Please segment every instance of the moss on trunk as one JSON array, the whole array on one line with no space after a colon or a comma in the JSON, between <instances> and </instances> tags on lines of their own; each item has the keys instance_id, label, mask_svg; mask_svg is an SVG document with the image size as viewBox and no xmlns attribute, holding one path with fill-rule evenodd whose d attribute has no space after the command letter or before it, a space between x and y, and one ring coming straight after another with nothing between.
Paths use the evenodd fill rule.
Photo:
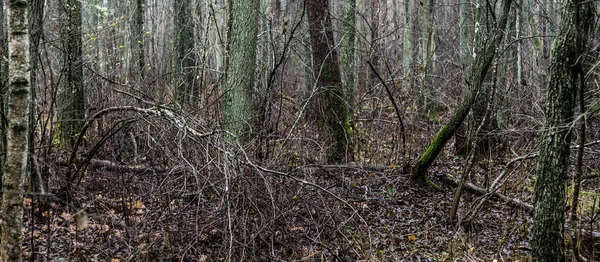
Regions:
<instances>
[{"instance_id":1,"label":"moss on trunk","mask_svg":"<svg viewBox=\"0 0 600 262\"><path fill-rule=\"evenodd\" d=\"M428 182L426 175L428 168L435 160L447 142L452 137L471 109L476 98L483 84L484 79L488 72L496 55L497 48L502 41L512 0L504 0L502 3L502 15L490 40L485 42L486 44L479 47L479 51L476 57L473 73L470 77L469 86L469 92L457 110L452 116L449 122L443 127L438 132L425 152L419 159L413 169L412 177L414 182L418 184L431 184L434 188L438 187L431 182Z\"/></svg>"}]
</instances>

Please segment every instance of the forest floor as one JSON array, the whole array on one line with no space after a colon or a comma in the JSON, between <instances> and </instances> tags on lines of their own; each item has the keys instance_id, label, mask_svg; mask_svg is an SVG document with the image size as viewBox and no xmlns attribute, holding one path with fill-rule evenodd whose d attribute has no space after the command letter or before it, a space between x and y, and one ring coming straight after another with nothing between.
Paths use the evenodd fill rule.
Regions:
<instances>
[{"instance_id":1,"label":"forest floor","mask_svg":"<svg viewBox=\"0 0 600 262\"><path fill-rule=\"evenodd\" d=\"M461 160L443 159L430 172L430 176L443 187L442 191L415 187L407 174L398 174L392 167L382 170L344 166L338 167L313 165L300 167L305 172L296 172L295 178L317 184L317 187L279 177L263 177L256 180L271 179L272 188L256 195L249 191L237 195L232 193L229 207L223 204L223 196L207 187L200 197L188 194L190 188L182 185L195 183L184 175L164 174L152 172L122 173L98 169L94 170L95 178L82 183L86 186L75 195L73 204L64 205L41 196L27 197L25 201L26 207L24 251L27 259L53 261L59 260L80 261L215 261L225 260L276 261L524 261L530 261L530 240L532 220L528 212L499 201L488 202L466 231L448 220L455 188L439 179L442 175L459 173ZM477 196L466 193L462 198L459 216L469 209ZM527 194L513 190L510 194L530 203ZM245 178L248 182L242 191L253 185L252 178ZM257 187L253 189L259 192L265 188Z\"/></svg>"}]
</instances>

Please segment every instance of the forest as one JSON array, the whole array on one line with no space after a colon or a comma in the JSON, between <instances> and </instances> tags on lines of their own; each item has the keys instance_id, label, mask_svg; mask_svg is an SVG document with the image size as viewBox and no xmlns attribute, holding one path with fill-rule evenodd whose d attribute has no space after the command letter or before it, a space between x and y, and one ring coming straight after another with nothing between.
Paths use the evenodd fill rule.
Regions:
<instances>
[{"instance_id":1,"label":"forest","mask_svg":"<svg viewBox=\"0 0 600 262\"><path fill-rule=\"evenodd\" d=\"M1 178L0 261L526 261L600 261L600 0L0 0L0 166Z\"/></svg>"}]
</instances>

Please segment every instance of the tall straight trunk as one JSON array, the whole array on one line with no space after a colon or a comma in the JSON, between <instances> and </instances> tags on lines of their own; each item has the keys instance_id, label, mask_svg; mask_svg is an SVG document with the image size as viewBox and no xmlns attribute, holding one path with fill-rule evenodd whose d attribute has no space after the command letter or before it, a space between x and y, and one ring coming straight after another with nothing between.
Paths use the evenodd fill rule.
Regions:
<instances>
[{"instance_id":1,"label":"tall straight trunk","mask_svg":"<svg viewBox=\"0 0 600 262\"><path fill-rule=\"evenodd\" d=\"M254 86L256 63L256 51L258 36L258 27L259 29L258 17L260 5L259 0L232 0L230 7L230 16L229 41L228 46L229 54L228 65L226 75L226 81L225 102L223 115L224 127L235 137L229 136L230 141L237 139L243 144L247 139L247 134L252 115L252 90Z\"/></svg>"},{"instance_id":2,"label":"tall straight trunk","mask_svg":"<svg viewBox=\"0 0 600 262\"><path fill-rule=\"evenodd\" d=\"M8 61L5 59L0 59L0 112L4 115L6 115L6 98L8 87ZM5 1L0 1L0 51L3 55L8 53L7 33L7 29L5 15ZM7 127L5 121L0 121L0 171L2 171L4 167L6 153L6 149Z\"/></svg>"},{"instance_id":3,"label":"tall straight trunk","mask_svg":"<svg viewBox=\"0 0 600 262\"><path fill-rule=\"evenodd\" d=\"M189 103L191 93L193 92L195 66L194 43L194 24L192 20L192 15L191 0L178 0L174 2L174 12L173 16L174 26L174 45L172 65L173 70L172 77L172 84L175 91L175 100L183 105L185 105Z\"/></svg>"},{"instance_id":4,"label":"tall straight trunk","mask_svg":"<svg viewBox=\"0 0 600 262\"><path fill-rule=\"evenodd\" d=\"M221 90L226 90L226 72L227 58L226 54L227 50L228 34L228 16L230 13L229 7L227 4L229 0L210 0L210 7L215 27L212 38L215 38L215 57L216 63L215 67L217 74L218 83Z\"/></svg>"},{"instance_id":5,"label":"tall straight trunk","mask_svg":"<svg viewBox=\"0 0 600 262\"><path fill-rule=\"evenodd\" d=\"M8 3L7 14L9 27L8 32L9 83L8 132L7 136L8 146L3 180L2 211L3 218L0 251L0 261L21 261L21 246L23 234L23 183L25 179L27 162L29 121L30 85L30 68L27 1L11 0Z\"/></svg>"},{"instance_id":6,"label":"tall straight trunk","mask_svg":"<svg viewBox=\"0 0 600 262\"><path fill-rule=\"evenodd\" d=\"M414 64L413 55L414 52L413 47L413 22L413 0L404 0L404 19L405 27L403 31L403 62L404 74L408 79L406 86L406 90L412 90L412 85L413 81L410 79L414 79L413 74L413 62Z\"/></svg>"},{"instance_id":7,"label":"tall straight trunk","mask_svg":"<svg viewBox=\"0 0 600 262\"><path fill-rule=\"evenodd\" d=\"M316 115L313 104L309 100L313 90L314 78L313 72L311 43L309 29L309 20L307 15L305 14L300 22L300 36L297 37L299 45L295 61L299 70L301 75L300 94L301 99L300 104L308 103L306 105L305 114L310 115ZM307 0L296 1L296 5L304 11L305 3Z\"/></svg>"},{"instance_id":8,"label":"tall straight trunk","mask_svg":"<svg viewBox=\"0 0 600 262\"><path fill-rule=\"evenodd\" d=\"M422 34L421 38L422 44L422 66L421 70L423 73L423 81L421 93L424 107L425 106L428 114L432 113L435 114L435 102L430 99L432 84L432 75L435 70L435 66L434 62L435 58L435 17L435 0L423 0L422 3L423 12L422 21L422 26L421 30Z\"/></svg>"},{"instance_id":9,"label":"tall straight trunk","mask_svg":"<svg viewBox=\"0 0 600 262\"><path fill-rule=\"evenodd\" d=\"M517 65L516 72L516 80L519 87L524 83L523 74L523 59L522 55L523 45L520 40L522 33L523 15L524 11L523 0L518 0L516 11L515 20L515 38L518 40L516 44L516 67Z\"/></svg>"},{"instance_id":10,"label":"tall straight trunk","mask_svg":"<svg viewBox=\"0 0 600 262\"><path fill-rule=\"evenodd\" d=\"M85 116L85 103L83 83L82 50L81 26L82 22L81 12L82 4L80 0L59 0L60 23L61 47L61 77L59 85L58 98L59 132L62 146L69 149L74 145L77 135L82 127Z\"/></svg>"},{"instance_id":11,"label":"tall straight trunk","mask_svg":"<svg viewBox=\"0 0 600 262\"><path fill-rule=\"evenodd\" d=\"M550 54L548 74L547 102L545 109L546 122L543 131L536 172L534 195L533 257L534 261L565 261L564 230L565 214L565 187L564 178L569 168L570 146L572 131L570 127L573 120L578 83L578 75L582 73L582 51L587 41L587 33L592 24L591 3L583 0L564 0L563 5L562 20Z\"/></svg>"},{"instance_id":12,"label":"tall straight trunk","mask_svg":"<svg viewBox=\"0 0 600 262\"><path fill-rule=\"evenodd\" d=\"M371 63L376 70L379 70L380 64L380 54L381 50L380 46L381 40L379 39L380 21L380 14L381 10L380 5L380 0L373 0L369 1L365 1L365 9L370 10L371 19L371 23L369 27L370 31L370 40L369 45L370 53L369 58ZM374 70L369 70L369 80L368 84L371 86L375 86L379 81Z\"/></svg>"},{"instance_id":13,"label":"tall straight trunk","mask_svg":"<svg viewBox=\"0 0 600 262\"><path fill-rule=\"evenodd\" d=\"M491 67L496 56L497 50L504 37L504 31L506 27L512 0L502 0L501 5L502 15L496 24L487 41L477 41L476 46L477 50L474 55L475 59L469 78L467 95L464 99L447 124L440 129L427 149L421 156L413 169L412 180L418 184L428 184L436 187L428 178L426 174L429 167L435 160L447 142L454 134L458 128L462 123L474 104L476 98L480 92L486 77ZM483 38L482 32L478 32Z\"/></svg>"},{"instance_id":14,"label":"tall straight trunk","mask_svg":"<svg viewBox=\"0 0 600 262\"><path fill-rule=\"evenodd\" d=\"M31 103L29 103L30 109L29 120L28 149L29 147L28 171L31 187L34 191L38 189L38 183L42 181L37 181L37 175L33 160L34 152L34 133L36 122L35 114L36 110L35 106L37 79L37 73L39 58L39 45L42 34L44 10L44 0L31 0L29 8L29 17L30 47L30 53L31 57L30 62L31 69L30 73L31 97Z\"/></svg>"},{"instance_id":15,"label":"tall straight trunk","mask_svg":"<svg viewBox=\"0 0 600 262\"><path fill-rule=\"evenodd\" d=\"M133 11L132 20L130 24L131 29L131 33L130 44L132 51L132 64L130 67L130 71L131 77L136 85L141 85L145 75L145 34L144 30L145 16L145 0L135 0L135 5L132 9Z\"/></svg>"},{"instance_id":16,"label":"tall straight trunk","mask_svg":"<svg viewBox=\"0 0 600 262\"><path fill-rule=\"evenodd\" d=\"M459 15L460 19L459 32L460 32L459 39L459 44L460 48L459 51L460 61L464 71L468 71L468 67L472 64L473 56L473 51L472 49L474 40L473 33L473 24L472 6L469 0L459 0Z\"/></svg>"},{"instance_id":17,"label":"tall straight trunk","mask_svg":"<svg viewBox=\"0 0 600 262\"><path fill-rule=\"evenodd\" d=\"M343 86L344 97L347 104L352 105L355 87L355 53L356 31L356 0L349 0L343 2L343 33L341 47L341 78Z\"/></svg>"},{"instance_id":18,"label":"tall straight trunk","mask_svg":"<svg viewBox=\"0 0 600 262\"><path fill-rule=\"evenodd\" d=\"M322 89L322 94L317 98L318 110L322 112L323 119L329 133L330 147L328 158L328 162L335 163L352 160L352 131L349 119L348 108L344 100L344 95L336 49L334 47L332 25L328 5L329 0L307 0L306 4L308 12L311 43L313 54L313 62L314 72L317 78L318 87Z\"/></svg>"}]
</instances>

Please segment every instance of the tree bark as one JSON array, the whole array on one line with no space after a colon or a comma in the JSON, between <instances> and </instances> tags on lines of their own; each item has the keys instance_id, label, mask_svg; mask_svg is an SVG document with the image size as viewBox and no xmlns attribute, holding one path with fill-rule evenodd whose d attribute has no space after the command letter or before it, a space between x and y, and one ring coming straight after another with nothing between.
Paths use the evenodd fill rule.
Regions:
<instances>
[{"instance_id":1,"label":"tree bark","mask_svg":"<svg viewBox=\"0 0 600 262\"><path fill-rule=\"evenodd\" d=\"M29 14L30 50L30 63L31 67L30 74L31 96L30 100L33 101L28 105L30 106L29 123L28 146L29 150L28 158L28 174L31 190L34 191L41 189L41 181L37 181L38 175L33 161L34 151L34 133L36 122L35 114L36 110L36 95L37 75L39 56L39 44L42 36L44 8L44 0L32 0L29 9Z\"/></svg>"},{"instance_id":2,"label":"tree bark","mask_svg":"<svg viewBox=\"0 0 600 262\"><path fill-rule=\"evenodd\" d=\"M341 47L341 77L343 88L345 102L349 105L352 105L355 88L355 57L356 29L356 0L349 0L343 2L343 33Z\"/></svg>"},{"instance_id":3,"label":"tree bark","mask_svg":"<svg viewBox=\"0 0 600 262\"><path fill-rule=\"evenodd\" d=\"M144 38L145 34L144 30L145 16L145 0L135 0L135 5L133 9L133 18L130 25L131 29L131 35L132 61L133 63L130 68L131 76L137 86L141 85L144 79L145 73L145 40Z\"/></svg>"},{"instance_id":4,"label":"tree bark","mask_svg":"<svg viewBox=\"0 0 600 262\"><path fill-rule=\"evenodd\" d=\"M565 261L564 253L565 191L564 177L567 173L569 167L570 145L572 134L570 126L573 119L577 87L578 74L582 71L582 47L587 40L587 31L591 24L591 18L584 2L580 0L565 0L563 4L563 12L559 30L551 51L549 64L548 75L547 103L545 109L546 120L540 146L540 152L537 165L534 196L533 257L534 261Z\"/></svg>"},{"instance_id":5,"label":"tree bark","mask_svg":"<svg viewBox=\"0 0 600 262\"><path fill-rule=\"evenodd\" d=\"M9 24L8 34L9 42L8 49L9 65L8 130L7 139L8 143L5 169L3 183L3 191L2 214L3 218L0 251L0 261L21 261L21 252L23 217L23 185L25 178L27 164L30 90L30 68L27 5L27 1L11 0L8 3L7 13Z\"/></svg>"},{"instance_id":6,"label":"tree bark","mask_svg":"<svg viewBox=\"0 0 600 262\"><path fill-rule=\"evenodd\" d=\"M247 138L247 134L252 115L252 89L254 86L256 63L256 51L258 35L258 16L260 5L259 0L232 0L230 7L230 15L229 42L228 46L229 50L229 60L226 75L226 86L225 101L223 119L225 128L235 137L229 136L230 141L237 139L243 144Z\"/></svg>"},{"instance_id":7,"label":"tree bark","mask_svg":"<svg viewBox=\"0 0 600 262\"><path fill-rule=\"evenodd\" d=\"M81 13L82 3L78 0L59 0L61 47L62 47L61 62L62 73L59 85L58 98L59 134L62 147L70 149L73 145L79 132L85 116L85 103L83 83L82 50L81 23Z\"/></svg>"},{"instance_id":8,"label":"tree bark","mask_svg":"<svg viewBox=\"0 0 600 262\"><path fill-rule=\"evenodd\" d=\"M182 105L186 105L190 103L190 98L194 87L195 57L193 49L194 47L194 24L192 20L191 0L177 0L173 2L174 4L174 44L172 66L173 70L172 79L172 84L175 91L175 100Z\"/></svg>"},{"instance_id":9,"label":"tree bark","mask_svg":"<svg viewBox=\"0 0 600 262\"><path fill-rule=\"evenodd\" d=\"M344 95L336 49L335 48L328 0L307 0L306 4L308 12L311 43L313 54L313 67L317 80L317 86L323 90L317 99L317 110L321 112L329 134L330 147L328 157L329 163L338 163L346 161L352 161L352 128L351 128L347 105L344 101Z\"/></svg>"}]
</instances>

